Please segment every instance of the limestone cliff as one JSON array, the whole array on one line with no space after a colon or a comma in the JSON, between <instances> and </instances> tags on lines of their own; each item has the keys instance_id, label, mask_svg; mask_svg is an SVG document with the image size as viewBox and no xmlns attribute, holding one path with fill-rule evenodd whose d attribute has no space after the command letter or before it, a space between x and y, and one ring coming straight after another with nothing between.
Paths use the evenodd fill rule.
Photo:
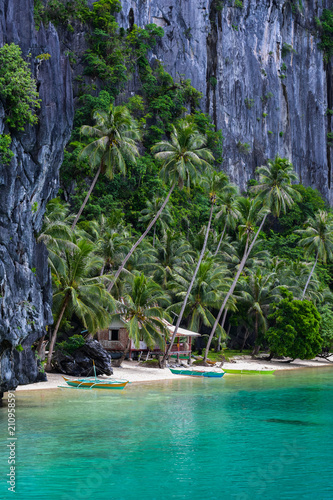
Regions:
<instances>
[{"instance_id":1,"label":"limestone cliff","mask_svg":"<svg viewBox=\"0 0 333 500\"><path fill-rule=\"evenodd\" d=\"M192 84L203 93L203 109L211 114L217 127L222 129L224 137L224 168L240 187L245 187L247 180L253 176L255 167L278 154L290 158L303 184L318 188L329 201L333 203L332 168L332 151L327 142L327 134L331 129L331 117L325 114L333 105L332 65L324 63L323 53L319 50L314 18L320 17L324 8L332 7L332 0L305 0L301 2L289 0L242 0L243 8L236 7L234 1L202 0L123 0L120 21L125 28L134 22L140 25L155 23L165 28L165 36L152 56L162 60L168 71L176 78L184 75L192 80Z\"/></svg>"},{"instance_id":2,"label":"limestone cliff","mask_svg":"<svg viewBox=\"0 0 333 500\"><path fill-rule=\"evenodd\" d=\"M11 148L15 154L10 166L0 165L0 365L0 392L15 388L18 384L33 382L40 376L34 355L31 349L31 344L45 333L45 325L52 323L51 305L52 291L47 263L47 253L43 245L37 245L35 236L40 231L46 203L57 194L58 184L58 171L62 161L64 147L69 138L73 117L73 107L70 68L67 59L61 56L57 32L51 25L45 30L35 31L33 16L33 0L0 0L0 45L13 42L20 46L24 57L31 53L32 70L37 82L41 102L38 125L26 127L25 132L11 134L13 139ZM3 107L0 102L0 133L6 132ZM35 59L38 54L50 53L51 57L39 64ZM15 348L21 344L25 351L19 352Z\"/></svg>"}]
</instances>

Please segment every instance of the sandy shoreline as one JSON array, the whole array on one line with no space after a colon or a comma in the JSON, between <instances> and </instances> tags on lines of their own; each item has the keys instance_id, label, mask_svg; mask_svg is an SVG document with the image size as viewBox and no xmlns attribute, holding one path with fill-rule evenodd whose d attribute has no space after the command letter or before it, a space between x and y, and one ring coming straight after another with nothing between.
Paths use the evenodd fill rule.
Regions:
<instances>
[{"instance_id":1,"label":"sandy shoreline","mask_svg":"<svg viewBox=\"0 0 333 500\"><path fill-rule=\"evenodd\" d=\"M323 359L319 358L312 360L295 360L292 364L277 360L269 361L257 359L253 360L248 356L234 357L234 362L226 362L223 366L224 369L251 370L259 370L263 371L270 370L292 370L311 367L320 368L329 366L333 366L333 364ZM123 367L119 368L114 368L114 375L109 378L116 379L125 379L133 383L140 383L161 381L168 380L174 380L178 376L171 373L169 369L150 368L141 366L136 362L130 362L128 361L123 363ZM54 389L63 384L62 374L56 373L47 373L48 380L45 382L41 382L34 384L17 386L17 391ZM235 376L226 374L225 376Z\"/></svg>"}]
</instances>

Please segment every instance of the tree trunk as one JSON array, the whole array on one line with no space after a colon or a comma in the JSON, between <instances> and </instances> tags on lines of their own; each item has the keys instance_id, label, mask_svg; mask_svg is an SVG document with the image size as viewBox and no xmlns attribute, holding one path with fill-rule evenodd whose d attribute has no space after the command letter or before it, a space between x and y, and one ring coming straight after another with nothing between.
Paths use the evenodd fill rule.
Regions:
<instances>
[{"instance_id":1,"label":"tree trunk","mask_svg":"<svg viewBox=\"0 0 333 500\"><path fill-rule=\"evenodd\" d=\"M258 314L256 311L255 316L255 336L254 347L252 352L252 356L254 356L258 354L259 352L259 347L261 347L256 345L256 344L258 336Z\"/></svg>"},{"instance_id":2,"label":"tree trunk","mask_svg":"<svg viewBox=\"0 0 333 500\"><path fill-rule=\"evenodd\" d=\"M221 328L224 328L224 326L228 310L226 307L225 309L221 325ZM218 340L217 351L220 351L221 349L221 335L220 335Z\"/></svg>"},{"instance_id":3,"label":"tree trunk","mask_svg":"<svg viewBox=\"0 0 333 500\"><path fill-rule=\"evenodd\" d=\"M174 189L176 184L174 183L171 188L161 207L154 218L149 224L145 231L132 247L128 254L126 256L122 263L117 271L113 280L109 285L107 289L110 293L112 289L119 276L126 264L128 260L132 255L137 247L143 240L158 219L163 210L168 202L171 195Z\"/></svg>"},{"instance_id":4,"label":"tree trunk","mask_svg":"<svg viewBox=\"0 0 333 500\"><path fill-rule=\"evenodd\" d=\"M153 248L155 248L155 244L156 232L156 222L154 226L153 237Z\"/></svg>"},{"instance_id":5,"label":"tree trunk","mask_svg":"<svg viewBox=\"0 0 333 500\"><path fill-rule=\"evenodd\" d=\"M248 257L250 253L265 222L267 215L267 213L263 218L263 219L255 236L249 247L248 248L249 238L248 234L244 252L242 260L233 282L224 300L215 322L211 333L209 337L205 353L204 361L206 362L210 346L217 327L223 311L227 302L232 294L235 288L238 281L240 275L244 267Z\"/></svg>"},{"instance_id":6,"label":"tree trunk","mask_svg":"<svg viewBox=\"0 0 333 500\"><path fill-rule=\"evenodd\" d=\"M204 242L200 256L186 295L179 315L177 321L174 332L171 339L169 347L164 355L161 363L163 367L164 367L169 356L175 339L177 333L186 307L188 299L201 263L206 249L209 234L214 206L212 202L211 207L210 214L206 232Z\"/></svg>"},{"instance_id":7,"label":"tree trunk","mask_svg":"<svg viewBox=\"0 0 333 500\"><path fill-rule=\"evenodd\" d=\"M243 257L238 270L236 274L233 282L224 300L217 316L210 335L207 344L205 352L204 361L205 363L207 360L208 354L211 343L222 314L227 303L235 288L238 281L240 275L246 262L247 256L247 252L249 237L248 235L244 252Z\"/></svg>"},{"instance_id":8,"label":"tree trunk","mask_svg":"<svg viewBox=\"0 0 333 500\"><path fill-rule=\"evenodd\" d=\"M227 223L227 221L226 221L223 229L222 234L221 236L216 250L214 256L216 256L219 250L223 240L226 229Z\"/></svg>"},{"instance_id":9,"label":"tree trunk","mask_svg":"<svg viewBox=\"0 0 333 500\"><path fill-rule=\"evenodd\" d=\"M53 332L49 348L46 367L45 368L46 371L51 371L51 364L54 348L56 342L58 330L65 311L67 307L69 300L69 295L66 295L65 299L56 324Z\"/></svg>"},{"instance_id":10,"label":"tree trunk","mask_svg":"<svg viewBox=\"0 0 333 500\"><path fill-rule=\"evenodd\" d=\"M319 251L318 250L316 257L315 262L312 268L309 276L302 294L302 296L301 300L303 301L305 296L306 291L310 282L314 271L318 260L319 255Z\"/></svg>"},{"instance_id":11,"label":"tree trunk","mask_svg":"<svg viewBox=\"0 0 333 500\"><path fill-rule=\"evenodd\" d=\"M241 353L244 350L246 342L249 336L249 331L247 327L245 325L245 333L242 346L240 350Z\"/></svg>"},{"instance_id":12,"label":"tree trunk","mask_svg":"<svg viewBox=\"0 0 333 500\"><path fill-rule=\"evenodd\" d=\"M43 335L39 341L38 343L37 352L39 357L42 358L43 352L44 348L43 350L43 344L45 339L45 335Z\"/></svg>"},{"instance_id":13,"label":"tree trunk","mask_svg":"<svg viewBox=\"0 0 333 500\"><path fill-rule=\"evenodd\" d=\"M86 196L82 205L81 206L79 211L75 218L75 219L71 227L72 230L74 230L79 218L81 215L84 209L93 190L100 174L101 172L102 166L100 165L97 171L92 183Z\"/></svg>"},{"instance_id":14,"label":"tree trunk","mask_svg":"<svg viewBox=\"0 0 333 500\"><path fill-rule=\"evenodd\" d=\"M128 354L130 347L131 343L131 339L129 337L127 343L127 344L125 349L122 355L117 362L117 367L120 367L122 363L125 359L127 354Z\"/></svg>"}]
</instances>

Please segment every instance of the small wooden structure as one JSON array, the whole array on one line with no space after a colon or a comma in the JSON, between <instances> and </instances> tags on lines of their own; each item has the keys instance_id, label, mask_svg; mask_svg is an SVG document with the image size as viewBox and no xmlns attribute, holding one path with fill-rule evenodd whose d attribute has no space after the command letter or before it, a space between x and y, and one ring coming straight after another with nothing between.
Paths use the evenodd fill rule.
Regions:
<instances>
[{"instance_id":1,"label":"small wooden structure","mask_svg":"<svg viewBox=\"0 0 333 500\"><path fill-rule=\"evenodd\" d=\"M98 340L104 348L106 350L110 352L112 357L115 358L120 357L126 348L128 340L128 331L126 327L126 320L120 319L112 322L108 329L98 332L97 337ZM192 339L200 336L200 334L182 328L178 328L175 342L172 347L171 356L177 358L177 360L184 359L191 359L192 345ZM157 344L153 350L149 350L145 342L141 341L139 347L135 346L132 340L129 351L129 359L140 359L144 354L147 358L156 356L163 355L167 348L174 330L175 326L166 321L164 321L170 333L170 338L166 340L164 352Z\"/></svg>"}]
</instances>

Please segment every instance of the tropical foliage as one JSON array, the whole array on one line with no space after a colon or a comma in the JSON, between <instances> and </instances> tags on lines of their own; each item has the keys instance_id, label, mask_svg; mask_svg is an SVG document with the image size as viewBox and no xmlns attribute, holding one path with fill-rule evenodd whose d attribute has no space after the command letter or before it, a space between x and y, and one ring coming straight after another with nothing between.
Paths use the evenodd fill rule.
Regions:
<instances>
[{"instance_id":1,"label":"tropical foliage","mask_svg":"<svg viewBox=\"0 0 333 500\"><path fill-rule=\"evenodd\" d=\"M272 325L266 333L266 339L272 352L277 355L287 356L292 358L311 359L319 353L322 347L322 339L320 336L320 316L315 306L310 302L306 300L302 301L293 299L292 294L285 290L282 295L283 299L277 304L273 305L273 313L268 317Z\"/></svg>"},{"instance_id":2,"label":"tropical foliage","mask_svg":"<svg viewBox=\"0 0 333 500\"><path fill-rule=\"evenodd\" d=\"M82 61L76 63L74 55L69 55L71 65L83 64L85 75L76 79L76 109L72 137L66 148L61 173L60 199L49 204L43 228L38 240L47 243L54 290L54 326L52 332L67 337L74 333L74 325L91 333L110 322L113 313L125 317L131 340L135 342L145 339L150 346L162 341L163 322L166 312L173 316L176 327L185 326L206 335L200 340L206 345L205 357L209 356L209 347L218 345L216 336L235 347L251 347L254 355L261 348L277 354L282 351L281 330L277 318L278 304L304 315L312 333L304 338L294 325L284 355L309 356L331 346L332 263L332 213L316 190L296 184L297 177L289 160L278 156L258 166L247 192L240 194L224 172L222 134L200 108L201 95L188 80L172 78L159 61L150 57L149 53L164 34L163 29L153 24L140 28L130 19L127 31L118 25L115 15L122 8L117 0L97 0L90 9L86 0L50 0L45 2L35 1L36 24L52 22L68 31L69 38L76 22L86 30L88 46ZM10 137L4 134L1 141L0 153L3 163L10 161ZM134 74L139 83L140 93L133 95L123 91ZM320 23L326 42L331 18L325 10ZM77 265L85 248L89 248L84 269ZM320 311L322 325L318 336L316 310ZM30 102L30 113L38 105ZM308 343L310 347L301 349L302 342Z\"/></svg>"}]
</instances>

